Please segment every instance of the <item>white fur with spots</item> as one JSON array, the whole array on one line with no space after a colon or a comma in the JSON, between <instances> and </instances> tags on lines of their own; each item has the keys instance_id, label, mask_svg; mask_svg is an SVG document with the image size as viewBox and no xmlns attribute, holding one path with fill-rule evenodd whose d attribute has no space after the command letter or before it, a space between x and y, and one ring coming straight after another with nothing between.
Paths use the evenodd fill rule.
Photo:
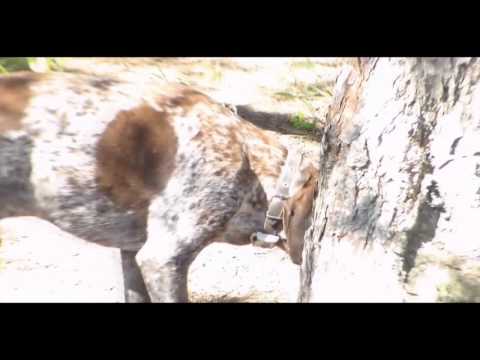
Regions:
<instances>
[{"instance_id":1,"label":"white fur with spots","mask_svg":"<svg viewBox=\"0 0 480 360\"><path fill-rule=\"evenodd\" d=\"M13 100L25 105L21 117L0 99L0 216L33 215L47 219L64 230L84 239L108 246L120 247L129 256L140 249L136 257L148 292L142 299L160 302L187 302L187 281L188 267L200 251L211 242L220 241L241 245L250 244L250 234L262 230L268 203L271 198L287 152L272 133L253 126L223 106L183 86L150 84L142 86L118 81L71 74L47 74L25 84L1 85L6 77L0 77L0 95L8 91L28 94L28 100L18 96ZM134 150L135 154L125 154L126 160L111 160L110 167L99 172L98 144L109 130L110 151ZM165 144L156 139L138 140L142 136L150 136L147 130L160 125L172 130L173 138L165 138ZM123 131L117 131L113 126L123 112L127 113ZM154 177L150 172L159 160L173 163L172 169L160 166ZM140 118L142 111L158 118L144 124ZM99 177L106 173L111 187L101 187ZM110 172L125 166L131 173L126 174ZM144 205L131 207L137 195Z\"/></svg>"}]
</instances>

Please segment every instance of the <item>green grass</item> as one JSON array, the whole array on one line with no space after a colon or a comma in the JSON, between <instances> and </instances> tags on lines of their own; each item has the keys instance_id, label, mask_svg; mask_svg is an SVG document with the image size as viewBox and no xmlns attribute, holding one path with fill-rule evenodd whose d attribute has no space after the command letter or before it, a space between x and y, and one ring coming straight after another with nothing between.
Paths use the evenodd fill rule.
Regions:
<instances>
[{"instance_id":1,"label":"green grass","mask_svg":"<svg viewBox=\"0 0 480 360\"><path fill-rule=\"evenodd\" d=\"M311 101L317 98L326 97L331 97L333 94L333 89L331 85L319 82L311 84L297 83L292 84L288 89L274 93L274 97L279 100L283 100L285 101L298 99L306 101Z\"/></svg>"},{"instance_id":2,"label":"green grass","mask_svg":"<svg viewBox=\"0 0 480 360\"><path fill-rule=\"evenodd\" d=\"M296 95L290 92L286 91L279 91L281 92L277 92L273 95L275 99L282 101L288 101L296 99L297 97Z\"/></svg>"},{"instance_id":3,"label":"green grass","mask_svg":"<svg viewBox=\"0 0 480 360\"><path fill-rule=\"evenodd\" d=\"M304 110L307 111L309 117L314 119L317 115L318 102L323 98L328 98L333 96L333 85L324 81L318 81L313 83L307 84L295 81L286 89L282 91L274 92L273 97L278 101L301 101L304 105ZM305 116L302 114L296 114L290 121L295 128L308 131L313 131L316 126L310 122L305 121Z\"/></svg>"},{"instance_id":4,"label":"green grass","mask_svg":"<svg viewBox=\"0 0 480 360\"><path fill-rule=\"evenodd\" d=\"M448 282L437 285L437 301L442 302L464 302L471 303L480 301L480 283L477 281L478 277L478 268L475 276L470 276L458 271L449 271L449 278Z\"/></svg>"},{"instance_id":5,"label":"green grass","mask_svg":"<svg viewBox=\"0 0 480 360\"><path fill-rule=\"evenodd\" d=\"M306 99L313 100L314 98L321 97L332 96L333 90L331 87L321 82L310 84L297 83L295 86L297 93L298 91L299 97Z\"/></svg>"},{"instance_id":6,"label":"green grass","mask_svg":"<svg viewBox=\"0 0 480 360\"><path fill-rule=\"evenodd\" d=\"M315 68L316 64L311 60L309 59L305 59L307 60L293 61L290 63L291 67L296 68L300 68L311 69Z\"/></svg>"},{"instance_id":7,"label":"green grass","mask_svg":"<svg viewBox=\"0 0 480 360\"><path fill-rule=\"evenodd\" d=\"M9 57L0 57L0 74L15 72L20 71L33 71L40 65L44 65L47 71L63 71L62 61L61 59L51 58L37 58L21 57L17 58Z\"/></svg>"},{"instance_id":8,"label":"green grass","mask_svg":"<svg viewBox=\"0 0 480 360\"><path fill-rule=\"evenodd\" d=\"M303 113L299 113L295 115L290 119L291 126L292 125L295 129L307 131L312 131L315 129L315 125L312 123L307 121Z\"/></svg>"},{"instance_id":9,"label":"green grass","mask_svg":"<svg viewBox=\"0 0 480 360\"><path fill-rule=\"evenodd\" d=\"M222 71L215 68L212 74L212 80L215 82L220 82L222 80L223 76L223 75Z\"/></svg>"},{"instance_id":10,"label":"green grass","mask_svg":"<svg viewBox=\"0 0 480 360\"><path fill-rule=\"evenodd\" d=\"M24 71L30 71L30 66L28 60L30 58L0 58L0 66L2 69L3 73L7 72Z\"/></svg>"}]
</instances>

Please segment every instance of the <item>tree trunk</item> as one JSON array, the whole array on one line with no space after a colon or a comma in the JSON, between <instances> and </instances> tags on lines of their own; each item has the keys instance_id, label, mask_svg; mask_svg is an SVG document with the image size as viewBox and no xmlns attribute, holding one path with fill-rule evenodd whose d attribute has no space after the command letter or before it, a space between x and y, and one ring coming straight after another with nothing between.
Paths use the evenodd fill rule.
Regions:
<instances>
[{"instance_id":1,"label":"tree trunk","mask_svg":"<svg viewBox=\"0 0 480 360\"><path fill-rule=\"evenodd\" d=\"M480 61L476 59L452 58L421 59L415 58L357 59L343 70L337 81L334 99L327 116L322 145L320 178L315 202L313 225L306 234L299 300L303 302L342 301L402 302L423 301L480 301L480 157Z\"/></svg>"}]
</instances>

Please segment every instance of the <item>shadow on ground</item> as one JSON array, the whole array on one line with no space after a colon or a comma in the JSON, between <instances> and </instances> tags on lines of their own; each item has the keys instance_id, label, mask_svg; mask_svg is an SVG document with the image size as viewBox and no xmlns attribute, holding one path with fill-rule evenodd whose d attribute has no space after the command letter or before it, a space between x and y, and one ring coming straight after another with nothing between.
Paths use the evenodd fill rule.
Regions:
<instances>
[{"instance_id":1,"label":"shadow on ground","mask_svg":"<svg viewBox=\"0 0 480 360\"><path fill-rule=\"evenodd\" d=\"M298 129L291 125L291 114L275 113L259 111L254 110L250 105L238 105L236 108L238 115L247 121L263 129L278 132L283 134L300 135L312 135L312 131Z\"/></svg>"}]
</instances>

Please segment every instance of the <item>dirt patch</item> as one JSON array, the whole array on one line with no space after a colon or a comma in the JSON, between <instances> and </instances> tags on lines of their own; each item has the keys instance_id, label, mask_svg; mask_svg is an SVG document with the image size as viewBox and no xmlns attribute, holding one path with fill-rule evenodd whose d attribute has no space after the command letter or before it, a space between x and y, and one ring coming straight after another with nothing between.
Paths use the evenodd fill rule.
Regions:
<instances>
[{"instance_id":1,"label":"dirt patch","mask_svg":"<svg viewBox=\"0 0 480 360\"><path fill-rule=\"evenodd\" d=\"M299 285L299 266L293 264L283 251L275 249L263 249L250 246L238 246L217 243L205 248L192 265L189 275L189 286L192 302L296 302Z\"/></svg>"},{"instance_id":2,"label":"dirt patch","mask_svg":"<svg viewBox=\"0 0 480 360\"><path fill-rule=\"evenodd\" d=\"M124 302L122 275L119 250L99 246L82 240L62 231L57 227L46 221L30 217L6 218L0 221L0 302Z\"/></svg>"}]
</instances>

